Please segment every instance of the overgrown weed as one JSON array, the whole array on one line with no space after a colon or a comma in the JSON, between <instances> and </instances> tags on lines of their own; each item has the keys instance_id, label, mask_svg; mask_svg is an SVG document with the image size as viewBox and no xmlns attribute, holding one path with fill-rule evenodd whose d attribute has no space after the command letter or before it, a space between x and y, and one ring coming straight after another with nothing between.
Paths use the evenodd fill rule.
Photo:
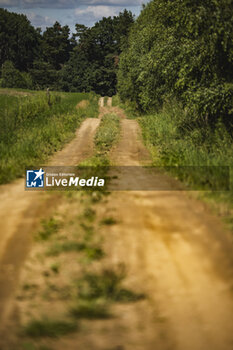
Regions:
<instances>
[{"instance_id":1,"label":"overgrown weed","mask_svg":"<svg viewBox=\"0 0 233 350\"><path fill-rule=\"evenodd\" d=\"M214 128L203 124L201 128L191 124L185 124L186 112L182 110L180 106L174 102L164 106L163 110L156 114L145 115L139 118L140 123L146 144L151 152L154 166L159 166L164 167L186 184L189 188L201 190L207 187L209 191L199 191L198 194L200 198L210 204L212 208L224 218L224 221L228 222L228 227L232 229L233 205L233 185L232 142L232 137L223 124L219 121ZM222 167L229 166L230 172L230 191L211 191L215 186L215 182L219 185L226 180L223 176ZM213 167L208 174L206 167Z\"/></svg>"},{"instance_id":2,"label":"overgrown weed","mask_svg":"<svg viewBox=\"0 0 233 350\"><path fill-rule=\"evenodd\" d=\"M98 102L96 96L91 93L51 93L51 103L49 106L45 92L38 92L25 97L0 95L0 153L1 157L0 166L0 184L9 182L24 174L25 168L36 167L47 161L49 155L61 148L64 143L69 141L74 135L75 131L85 117L96 117L98 113ZM89 105L82 109L76 110L77 103L86 98L90 101Z\"/></svg>"},{"instance_id":3,"label":"overgrown weed","mask_svg":"<svg viewBox=\"0 0 233 350\"><path fill-rule=\"evenodd\" d=\"M55 320L47 318L42 318L44 319L34 319L29 322L24 328L24 334L30 337L34 338L47 337L56 338L76 331L77 329L77 323L69 320L70 321L62 320Z\"/></svg>"}]
</instances>

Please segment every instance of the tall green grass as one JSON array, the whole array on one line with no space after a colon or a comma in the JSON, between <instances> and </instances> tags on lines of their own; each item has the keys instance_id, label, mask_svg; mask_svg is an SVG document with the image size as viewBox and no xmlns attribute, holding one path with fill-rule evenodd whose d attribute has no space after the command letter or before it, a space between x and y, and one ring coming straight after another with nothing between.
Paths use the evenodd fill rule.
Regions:
<instances>
[{"instance_id":1,"label":"tall green grass","mask_svg":"<svg viewBox=\"0 0 233 350\"><path fill-rule=\"evenodd\" d=\"M213 128L204 124L199 127L194 127L184 126L183 121L185 118L184 112L177 106L170 106L165 108L159 113L151 115L146 115L138 119L142 127L144 138L151 146L154 146L153 160L156 165L161 165L172 166L176 165L189 166L232 166L232 149L233 141L230 134L221 122Z\"/></svg>"},{"instance_id":2,"label":"tall green grass","mask_svg":"<svg viewBox=\"0 0 233 350\"><path fill-rule=\"evenodd\" d=\"M232 173L233 165L232 151L233 149L233 140L230 133L220 121L217 125L211 127L204 122L198 126L196 125L185 124L186 117L185 112L176 103L164 105L163 110L156 114L146 115L142 116L138 119L142 128L143 135L146 143L151 152L154 166L169 166L173 172L177 168L175 175L195 189L196 177L188 170L186 175L180 172L178 167L185 166L192 166L196 167L207 166L214 166L219 167L226 166L230 166L230 181L231 191L199 192L202 199L212 204L216 211L221 214L233 230L233 189L232 191L233 177ZM206 177L200 170L200 176Z\"/></svg>"},{"instance_id":3,"label":"tall green grass","mask_svg":"<svg viewBox=\"0 0 233 350\"><path fill-rule=\"evenodd\" d=\"M117 141L120 133L120 119L117 115L113 114L105 114L102 118L99 126L96 133L94 141L96 151L92 157L87 159L80 163L80 167L95 167L99 168L100 170L99 177L101 177L100 175L107 175L105 174L110 164L110 162L108 158L108 154L112 147ZM102 173L103 170L103 174Z\"/></svg>"},{"instance_id":4,"label":"tall green grass","mask_svg":"<svg viewBox=\"0 0 233 350\"><path fill-rule=\"evenodd\" d=\"M91 93L51 93L49 101L45 92L39 92L32 95L24 96L0 95L0 184L9 182L23 174L26 167L35 167L48 159L48 156L61 148L63 144L71 139L76 129L85 117L96 117L98 114L98 100L97 96ZM90 102L85 108L76 108L77 104L84 99Z\"/></svg>"},{"instance_id":5,"label":"tall green grass","mask_svg":"<svg viewBox=\"0 0 233 350\"><path fill-rule=\"evenodd\" d=\"M120 129L120 120L118 116L114 114L105 114L102 119L101 122L100 126L97 131L95 138L95 144L98 151L104 153L109 151L115 142L116 142L119 135Z\"/></svg>"},{"instance_id":6,"label":"tall green grass","mask_svg":"<svg viewBox=\"0 0 233 350\"><path fill-rule=\"evenodd\" d=\"M123 103L120 99L119 95L114 95L112 98L112 107L117 106L123 109L124 109L126 115L128 119L135 119L135 116L139 116L139 112L136 109L136 104L132 103L133 102L126 101Z\"/></svg>"}]
</instances>

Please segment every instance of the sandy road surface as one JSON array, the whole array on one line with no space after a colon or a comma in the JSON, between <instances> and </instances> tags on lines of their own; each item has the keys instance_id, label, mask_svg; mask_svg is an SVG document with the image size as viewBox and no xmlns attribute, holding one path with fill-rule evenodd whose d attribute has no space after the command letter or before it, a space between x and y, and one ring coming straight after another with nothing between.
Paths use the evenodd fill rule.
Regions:
<instances>
[{"instance_id":1,"label":"sandy road surface","mask_svg":"<svg viewBox=\"0 0 233 350\"><path fill-rule=\"evenodd\" d=\"M0 230L1 234L0 251L0 327L5 325L5 320L8 316L11 310L11 305L10 301L16 286L20 268L26 256L31 243L31 236L43 215L48 214L49 210L52 210L59 199L59 195L57 198L44 192L38 193L24 190L24 180L20 179L11 184L0 186ZM77 131L74 139L62 150L53 156L49 162L49 165L75 165L92 154L93 146L93 139L95 131L99 124L100 120L96 118L87 118L81 125Z\"/></svg>"},{"instance_id":2,"label":"sandy road surface","mask_svg":"<svg viewBox=\"0 0 233 350\"><path fill-rule=\"evenodd\" d=\"M132 277L132 284L142 289L150 299L142 305L130 307L115 326L126 330L119 333L115 340L117 345L121 336L121 347L128 350L143 349L216 350L233 350L233 278L232 239L223 229L218 220L210 215L201 203L187 197L184 192L170 191L149 192L116 192L112 194L111 204L119 220L119 224L115 225L107 234L108 246L108 255L113 263L124 261ZM148 153L142 143L138 123L134 120L122 119L121 139L117 147L112 151L112 158L117 165L134 165L145 164L149 159ZM163 178L161 174L161 183Z\"/></svg>"}]
</instances>

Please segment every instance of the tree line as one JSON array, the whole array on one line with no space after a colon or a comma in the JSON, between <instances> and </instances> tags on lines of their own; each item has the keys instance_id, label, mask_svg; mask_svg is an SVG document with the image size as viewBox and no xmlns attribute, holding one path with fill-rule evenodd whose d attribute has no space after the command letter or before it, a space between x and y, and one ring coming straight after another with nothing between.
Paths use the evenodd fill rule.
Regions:
<instances>
[{"instance_id":1,"label":"tree line","mask_svg":"<svg viewBox=\"0 0 233 350\"><path fill-rule=\"evenodd\" d=\"M54 90L58 90L76 92L85 92L94 91L99 94L111 96L116 93L117 73L119 56L126 45L129 30L134 21L134 17L130 11L125 10L117 16L104 18L96 23L93 27L89 28L80 24L76 24L75 33L70 34L70 29L67 25L63 26L57 21L53 26L47 27L43 34L40 28L34 28L26 16L9 12L4 9L0 9L0 65L1 69L0 82L2 87L8 87L36 89L43 89L49 87Z\"/></svg>"},{"instance_id":2,"label":"tree line","mask_svg":"<svg viewBox=\"0 0 233 350\"><path fill-rule=\"evenodd\" d=\"M12 13L0 8L0 51L1 85L7 87L19 87L35 89L51 88L55 90L84 92L93 91L99 94L111 96L118 92L121 100L131 102L138 111L147 112L158 110L166 103L178 103L185 113L176 117L182 128L186 123L190 128L194 125L215 124L220 118L227 126L232 125L233 107L233 4L231 0L153 0L144 6L136 22L130 11L125 10L117 16L104 18L90 28L76 23L75 33L71 34L68 26L62 26L57 22L42 33L40 29L32 26L26 16Z\"/></svg>"}]
</instances>

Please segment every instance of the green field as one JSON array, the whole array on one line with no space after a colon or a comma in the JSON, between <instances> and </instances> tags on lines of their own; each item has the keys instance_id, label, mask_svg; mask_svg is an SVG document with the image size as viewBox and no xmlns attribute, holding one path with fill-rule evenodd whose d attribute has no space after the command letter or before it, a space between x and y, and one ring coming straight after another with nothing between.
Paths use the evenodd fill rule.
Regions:
<instances>
[{"instance_id":1,"label":"green field","mask_svg":"<svg viewBox=\"0 0 233 350\"><path fill-rule=\"evenodd\" d=\"M0 89L0 184L9 182L23 175L26 167L35 167L45 162L52 153L59 150L63 145L71 139L75 131L85 117L96 117L98 113L98 99L96 95L91 93L61 93L51 92L49 99L45 91L37 92L31 92L27 90ZM89 102L84 108L77 108L78 103L83 100L88 100Z\"/></svg>"}]
</instances>

